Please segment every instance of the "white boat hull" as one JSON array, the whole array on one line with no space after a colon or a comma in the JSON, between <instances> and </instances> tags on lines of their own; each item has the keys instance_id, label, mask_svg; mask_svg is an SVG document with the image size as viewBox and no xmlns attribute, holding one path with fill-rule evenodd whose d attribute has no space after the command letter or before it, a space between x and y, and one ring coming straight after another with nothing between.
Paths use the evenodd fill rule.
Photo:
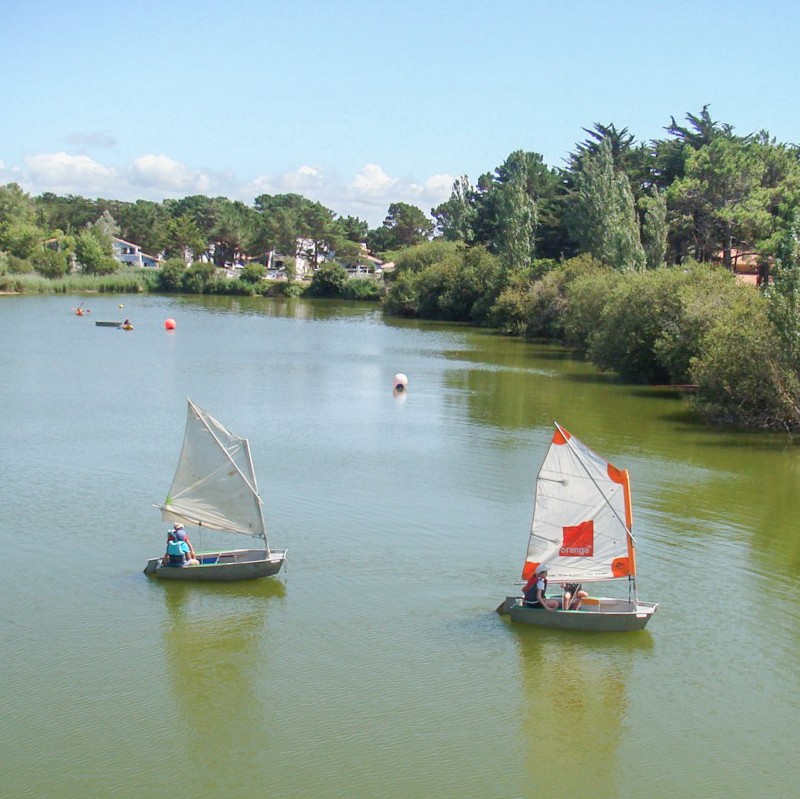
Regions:
<instances>
[{"instance_id":1,"label":"white boat hull","mask_svg":"<svg viewBox=\"0 0 800 799\"><path fill-rule=\"evenodd\" d=\"M508 597L498 610L502 613L509 613L512 622L558 629L593 632L626 632L643 630L658 608L658 604L639 601L630 601L616 598L590 597L584 600L581 610L563 610L549 611L539 608L523 607L521 597Z\"/></svg>"},{"instance_id":2,"label":"white boat hull","mask_svg":"<svg viewBox=\"0 0 800 799\"><path fill-rule=\"evenodd\" d=\"M251 580L275 575L279 572L286 558L286 550L244 549L196 553L200 564L180 567L165 566L162 561L162 557L150 558L143 573L163 579L191 581L224 582Z\"/></svg>"}]
</instances>

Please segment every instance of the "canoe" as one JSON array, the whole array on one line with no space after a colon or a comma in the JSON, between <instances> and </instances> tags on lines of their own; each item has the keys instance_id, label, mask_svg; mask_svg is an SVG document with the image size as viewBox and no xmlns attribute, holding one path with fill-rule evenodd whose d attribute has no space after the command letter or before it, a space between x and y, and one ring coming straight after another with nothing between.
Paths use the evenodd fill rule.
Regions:
<instances>
[{"instance_id":1,"label":"canoe","mask_svg":"<svg viewBox=\"0 0 800 799\"><path fill-rule=\"evenodd\" d=\"M107 327L114 327L118 328L122 326L123 323L120 321L95 321L96 326Z\"/></svg>"}]
</instances>

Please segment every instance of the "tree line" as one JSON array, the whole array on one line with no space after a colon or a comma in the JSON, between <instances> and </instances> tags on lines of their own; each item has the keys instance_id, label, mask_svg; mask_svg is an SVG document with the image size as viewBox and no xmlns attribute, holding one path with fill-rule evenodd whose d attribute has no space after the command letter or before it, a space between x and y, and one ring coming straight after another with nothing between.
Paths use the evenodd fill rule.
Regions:
<instances>
[{"instance_id":1,"label":"tree line","mask_svg":"<svg viewBox=\"0 0 800 799\"><path fill-rule=\"evenodd\" d=\"M114 234L141 247L145 253L172 257L209 252L217 266L273 250L291 255L298 240L305 240L313 257L333 252L345 259L357 259L362 241L375 253L390 252L437 238L482 247L501 258L509 270L525 268L537 260L568 258L585 252L615 268L632 270L720 258L726 267L732 267L734 251L745 249L772 258L800 197L800 160L796 145L778 143L765 131L739 137L731 124L714 121L706 105L699 114L687 114L685 126L671 119L665 138L641 143L625 128L596 123L574 148L563 168L548 167L539 153L518 150L473 184L466 174L454 182L450 198L426 214L420 209L403 201L390 204L384 223L373 230L359 217L337 215L333 210L296 194L259 195L251 205L221 197L191 196L180 199L128 202L49 193L30 198L16 183L0 187L0 250L13 258L34 259L43 240L58 237L64 251L87 256L90 271L112 268L92 257L90 236L102 217Z\"/></svg>"},{"instance_id":2,"label":"tree line","mask_svg":"<svg viewBox=\"0 0 800 799\"><path fill-rule=\"evenodd\" d=\"M702 417L715 423L770 430L800 431L800 227L797 214L800 197L800 152L795 145L777 143L766 131L738 137L730 124L713 121L706 106L699 115L687 114L685 127L672 118L665 139L638 144L627 130L600 124L586 130L589 138L577 145L564 169L547 168L538 154L519 151L473 185L465 175L455 182L449 199L434 210L435 240L393 253L397 267L383 303L388 313L485 325L513 335L564 342L601 367L630 382L678 385L693 390L693 407ZM754 254L759 264L760 292L735 280L734 259L743 251Z\"/></svg>"},{"instance_id":3,"label":"tree line","mask_svg":"<svg viewBox=\"0 0 800 799\"><path fill-rule=\"evenodd\" d=\"M386 313L488 325L510 334L564 341L628 381L694 385L697 410L714 421L771 429L800 430L800 253L796 218L800 192L800 149L777 141L765 131L737 136L732 125L712 119L708 105L679 124L672 116L662 139L639 143L627 129L596 123L571 152L563 168L548 167L540 154L518 150L473 184L465 174L454 182L450 197L427 214L408 203L392 203L383 224L373 230L361 219L342 216L297 194L259 196L252 204L195 195L178 200L125 202L48 194L30 198L14 183L0 188L0 273L32 270L54 278L68 270L67 254L81 262L84 272L98 274L119 269L106 248L112 233L170 259L153 290L252 291L262 275L253 271L250 287L213 279L213 266L272 250L291 255L301 239L311 258L337 256L316 272L309 291L322 296L382 296ZM373 252L395 261L396 270L382 285L354 293L342 264L359 260L362 241ZM764 276L761 293L735 283L731 270L740 252L756 253ZM186 254L211 252L211 265L186 264ZM45 238L56 238L58 248L42 248Z\"/></svg>"},{"instance_id":4,"label":"tree line","mask_svg":"<svg viewBox=\"0 0 800 799\"><path fill-rule=\"evenodd\" d=\"M538 153L516 151L492 173L483 174L474 186L466 175L455 182L450 198L432 211L438 234L448 240L484 245L513 268L524 268L538 258L568 258L584 252L617 269L632 270L684 263L688 258L705 263L719 257L726 267L732 267L734 249L747 249L768 257L775 256L781 235L789 226L800 195L800 151L796 145L779 143L766 132L736 136L732 125L713 120L706 105L698 115L687 113L684 127L671 118L665 138L645 143L636 141L626 128L599 124L585 131L589 138L575 146L564 168L548 168Z\"/></svg>"}]
</instances>

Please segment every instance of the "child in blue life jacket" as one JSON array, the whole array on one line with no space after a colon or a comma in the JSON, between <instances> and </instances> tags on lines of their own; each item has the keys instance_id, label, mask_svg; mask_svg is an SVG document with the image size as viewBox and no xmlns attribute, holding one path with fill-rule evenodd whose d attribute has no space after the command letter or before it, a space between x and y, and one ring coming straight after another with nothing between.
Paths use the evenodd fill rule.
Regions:
<instances>
[{"instance_id":1,"label":"child in blue life jacket","mask_svg":"<svg viewBox=\"0 0 800 799\"><path fill-rule=\"evenodd\" d=\"M186 534L181 524L176 524L173 530L168 535L168 539L165 557L165 565L176 567L196 564L199 562L195 559L193 549L188 541Z\"/></svg>"}]
</instances>

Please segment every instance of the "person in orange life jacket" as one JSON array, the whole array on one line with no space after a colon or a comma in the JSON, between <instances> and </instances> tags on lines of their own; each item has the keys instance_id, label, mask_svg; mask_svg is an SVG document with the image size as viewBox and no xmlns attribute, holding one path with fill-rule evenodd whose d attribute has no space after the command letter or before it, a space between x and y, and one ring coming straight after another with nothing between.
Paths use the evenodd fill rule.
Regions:
<instances>
[{"instance_id":1,"label":"person in orange life jacket","mask_svg":"<svg viewBox=\"0 0 800 799\"><path fill-rule=\"evenodd\" d=\"M523 589L523 604L525 607L538 608L542 608L548 611L554 611L560 606L557 600L546 598L545 594L547 587L547 576L548 570L546 564L540 564L537 568L535 573L527 582Z\"/></svg>"}]
</instances>

